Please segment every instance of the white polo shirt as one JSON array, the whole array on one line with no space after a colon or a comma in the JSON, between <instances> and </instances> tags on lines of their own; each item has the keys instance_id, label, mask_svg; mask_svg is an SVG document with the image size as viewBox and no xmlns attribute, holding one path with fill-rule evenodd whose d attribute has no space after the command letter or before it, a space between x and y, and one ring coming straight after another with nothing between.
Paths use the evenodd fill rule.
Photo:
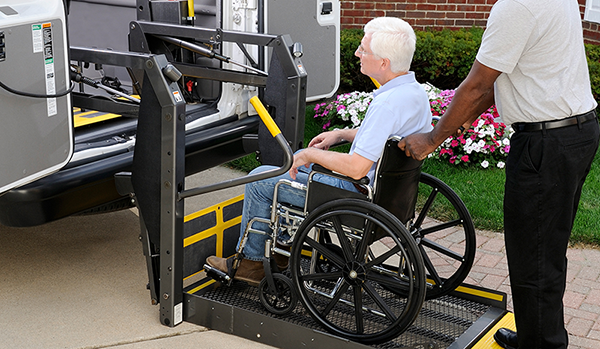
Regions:
<instances>
[{"instance_id":1,"label":"white polo shirt","mask_svg":"<svg viewBox=\"0 0 600 349\"><path fill-rule=\"evenodd\" d=\"M481 64L504 73L497 78L495 86L495 100L500 116L507 125L519 122L535 122L561 119L587 112L595 108L597 104L592 95L584 46L579 6L576 0L498 0L492 8L480 48L476 58Z\"/></svg>"}]
</instances>

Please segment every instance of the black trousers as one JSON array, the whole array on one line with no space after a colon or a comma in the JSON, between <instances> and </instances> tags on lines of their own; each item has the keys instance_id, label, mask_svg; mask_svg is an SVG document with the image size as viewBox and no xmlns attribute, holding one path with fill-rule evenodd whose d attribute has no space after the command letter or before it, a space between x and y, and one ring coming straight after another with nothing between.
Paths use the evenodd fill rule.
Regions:
<instances>
[{"instance_id":1,"label":"black trousers","mask_svg":"<svg viewBox=\"0 0 600 349\"><path fill-rule=\"evenodd\" d=\"M598 147L599 125L595 119L582 124L549 130L515 133L511 140L511 148L507 161L504 206L505 240L515 317L520 348L566 348L568 344L568 334L564 325L563 300L566 284L567 261L566 252L583 185Z\"/></svg>"}]
</instances>

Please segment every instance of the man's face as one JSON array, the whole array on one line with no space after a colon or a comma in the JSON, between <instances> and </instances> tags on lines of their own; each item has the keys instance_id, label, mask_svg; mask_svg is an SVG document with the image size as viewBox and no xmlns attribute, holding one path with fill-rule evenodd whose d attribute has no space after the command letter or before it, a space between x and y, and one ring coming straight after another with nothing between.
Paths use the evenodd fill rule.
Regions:
<instances>
[{"instance_id":1,"label":"man's face","mask_svg":"<svg viewBox=\"0 0 600 349\"><path fill-rule=\"evenodd\" d=\"M381 58L373 54L370 48L371 38L371 34L369 33L364 36L361 41L361 45L357 49L354 55L360 58L361 66L361 72L367 76L374 77L373 75L377 73L379 65Z\"/></svg>"}]
</instances>

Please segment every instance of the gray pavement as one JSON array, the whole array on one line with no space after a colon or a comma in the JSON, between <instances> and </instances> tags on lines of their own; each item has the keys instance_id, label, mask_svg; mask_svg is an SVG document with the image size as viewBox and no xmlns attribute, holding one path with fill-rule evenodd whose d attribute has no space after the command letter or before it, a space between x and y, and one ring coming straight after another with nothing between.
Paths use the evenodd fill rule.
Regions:
<instances>
[{"instance_id":1,"label":"gray pavement","mask_svg":"<svg viewBox=\"0 0 600 349\"><path fill-rule=\"evenodd\" d=\"M158 308L150 303L145 262L138 239L140 223L134 209L99 215L69 217L59 221L32 228L12 228L0 226L0 348L191 348L269 348L264 345L184 322L173 329L159 324ZM565 306L566 319L571 341L571 348L600 349L600 250L582 247L569 248L569 270ZM475 263L467 282L510 293L502 234L479 231L477 239L478 248ZM243 193L242 186L189 199L186 203L186 215ZM218 167L185 179L187 188L243 175L242 173Z\"/></svg>"},{"instance_id":2,"label":"gray pavement","mask_svg":"<svg viewBox=\"0 0 600 349\"><path fill-rule=\"evenodd\" d=\"M145 288L148 281L144 257L139 240L139 221L135 210L126 210L107 214L70 217L44 225L30 228L11 228L0 225L0 348L128 348L269 348L267 346L188 323L171 328L159 324L159 307L151 305L149 293ZM243 186L190 199L186 204L186 212L194 212L243 193ZM214 182L244 174L219 167L188 178L186 182L187 187Z\"/></svg>"}]
</instances>

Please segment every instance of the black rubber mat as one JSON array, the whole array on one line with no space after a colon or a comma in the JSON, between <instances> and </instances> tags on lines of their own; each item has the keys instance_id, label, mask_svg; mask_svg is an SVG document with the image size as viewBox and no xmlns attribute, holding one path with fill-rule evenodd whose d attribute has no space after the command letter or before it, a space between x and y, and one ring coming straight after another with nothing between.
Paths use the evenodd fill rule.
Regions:
<instances>
[{"instance_id":1,"label":"black rubber mat","mask_svg":"<svg viewBox=\"0 0 600 349\"><path fill-rule=\"evenodd\" d=\"M372 346L378 348L446 348L450 345L468 329L491 308L491 306L451 296L444 296L436 299L425 301L417 319L409 329L393 340ZM236 282L230 287L220 286L198 297L236 307L266 316L272 317L311 329L323 330L320 324L315 322L299 301L292 313L282 316L272 314L263 307L259 299L258 288L249 286L241 282ZM342 313L340 318L344 317Z\"/></svg>"}]
</instances>

